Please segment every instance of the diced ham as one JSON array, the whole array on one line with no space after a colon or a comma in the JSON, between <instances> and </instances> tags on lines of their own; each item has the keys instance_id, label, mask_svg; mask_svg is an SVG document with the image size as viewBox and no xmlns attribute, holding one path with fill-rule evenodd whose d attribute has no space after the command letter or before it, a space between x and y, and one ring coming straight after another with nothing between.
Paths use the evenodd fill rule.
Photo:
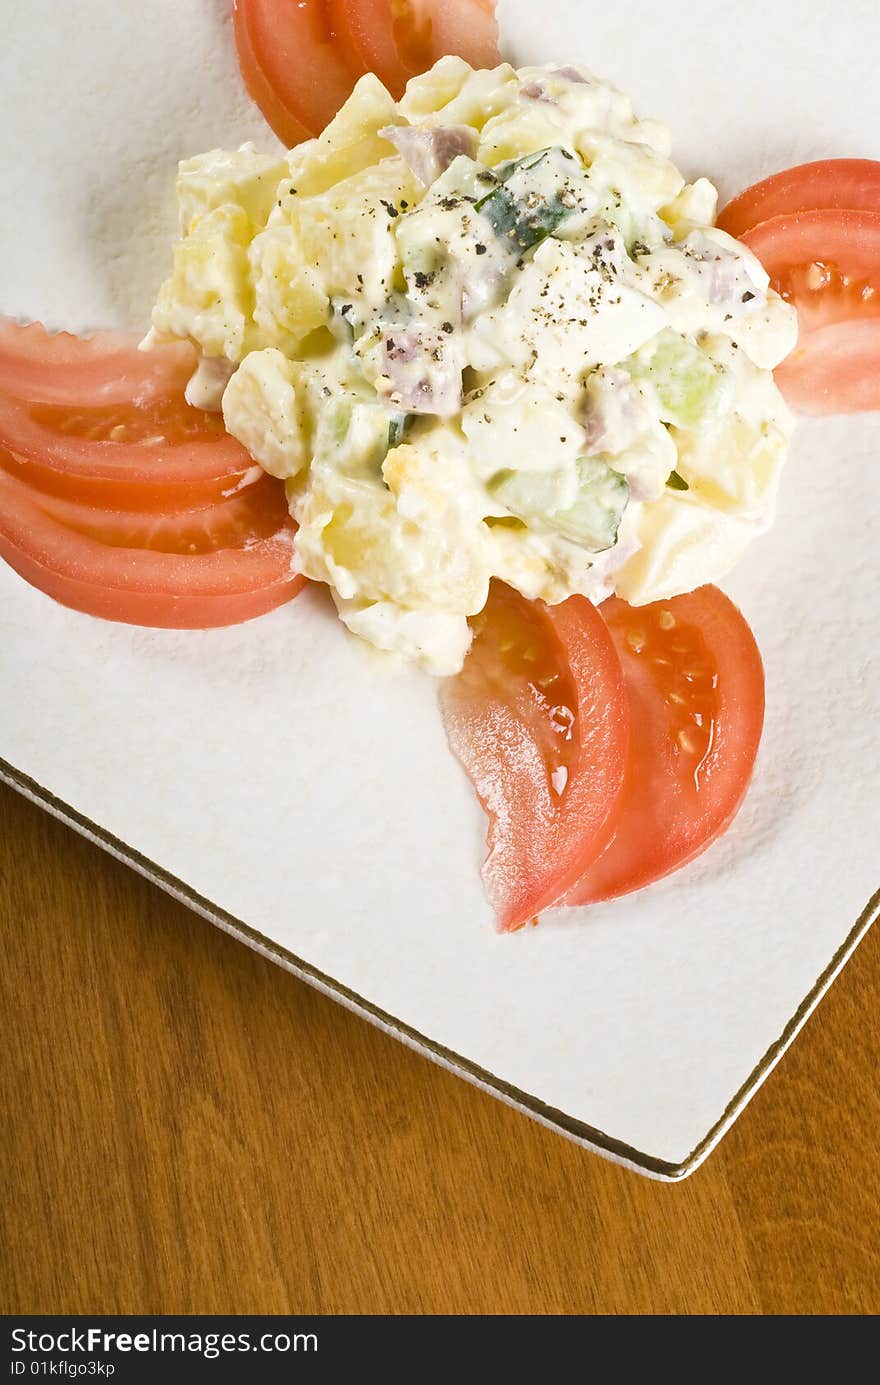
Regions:
<instances>
[{"instance_id":1,"label":"diced ham","mask_svg":"<svg viewBox=\"0 0 880 1385\"><path fill-rule=\"evenodd\" d=\"M545 81L541 79L534 79L521 88L521 95L526 98L558 106L558 101L550 93ZM551 70L547 76L561 78L572 83L587 84L587 79L573 67L568 66Z\"/></svg>"},{"instance_id":2,"label":"diced ham","mask_svg":"<svg viewBox=\"0 0 880 1385\"><path fill-rule=\"evenodd\" d=\"M752 279L745 257L728 248L701 231L692 231L678 246L697 271L708 303L729 305L733 317L739 317L754 311L766 303L766 295L761 286Z\"/></svg>"},{"instance_id":3,"label":"diced ham","mask_svg":"<svg viewBox=\"0 0 880 1385\"><path fill-rule=\"evenodd\" d=\"M625 371L606 366L591 375L586 393L583 426L586 437L586 453L590 455L621 452L631 445L640 431L643 407L638 389Z\"/></svg>"},{"instance_id":4,"label":"diced ham","mask_svg":"<svg viewBox=\"0 0 880 1385\"><path fill-rule=\"evenodd\" d=\"M426 325L417 324L388 330L383 336L381 353L381 371L377 383L378 392L397 408L409 413L449 416L459 412L462 399L462 363L455 338L445 331Z\"/></svg>"},{"instance_id":5,"label":"diced ham","mask_svg":"<svg viewBox=\"0 0 880 1385\"><path fill-rule=\"evenodd\" d=\"M381 136L392 144L418 179L427 186L433 183L459 155L473 157L476 151L478 139L477 132L469 126L401 126L385 126L380 132Z\"/></svg>"}]
</instances>

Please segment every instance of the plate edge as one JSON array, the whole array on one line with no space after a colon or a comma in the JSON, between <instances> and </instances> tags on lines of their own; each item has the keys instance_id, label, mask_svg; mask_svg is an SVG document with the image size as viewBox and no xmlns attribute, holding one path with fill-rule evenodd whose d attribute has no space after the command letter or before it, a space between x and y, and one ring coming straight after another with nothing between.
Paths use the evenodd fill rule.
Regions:
<instances>
[{"instance_id":1,"label":"plate edge","mask_svg":"<svg viewBox=\"0 0 880 1385\"><path fill-rule=\"evenodd\" d=\"M218 906L0 757L0 780L215 925L420 1054L547 1127L604 1158L653 1179L665 1182L678 1182L690 1176L709 1155L777 1064L880 913L880 887L874 894L777 1039L769 1047L708 1132L679 1163L648 1154L545 1103L417 1031Z\"/></svg>"}]
</instances>

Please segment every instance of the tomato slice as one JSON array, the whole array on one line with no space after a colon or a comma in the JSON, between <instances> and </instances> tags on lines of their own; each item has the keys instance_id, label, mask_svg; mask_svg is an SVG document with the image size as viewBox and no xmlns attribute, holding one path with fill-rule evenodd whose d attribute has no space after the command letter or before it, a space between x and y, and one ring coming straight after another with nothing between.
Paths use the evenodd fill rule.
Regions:
<instances>
[{"instance_id":1,"label":"tomato slice","mask_svg":"<svg viewBox=\"0 0 880 1385\"><path fill-rule=\"evenodd\" d=\"M66 498L110 508L162 510L203 507L223 499L264 474L241 445L225 432L221 417L189 406L182 395L161 397L139 405L122 403L101 407L35 404L0 395L0 445L7 453L0 466L39 489Z\"/></svg>"},{"instance_id":2,"label":"tomato slice","mask_svg":"<svg viewBox=\"0 0 880 1385\"><path fill-rule=\"evenodd\" d=\"M76 404L107 405L145 402L160 395L181 394L196 364L195 351L187 344L165 345L149 351L140 351L135 340L118 333L100 332L87 339L64 332L51 333L39 322L23 325L9 318L0 318L0 391L25 399L52 405Z\"/></svg>"},{"instance_id":3,"label":"tomato slice","mask_svg":"<svg viewBox=\"0 0 880 1385\"><path fill-rule=\"evenodd\" d=\"M781 285L784 296L797 307L800 338L818 329L832 324L880 316L880 290L867 280L852 279L832 265L821 262L815 262L808 265L794 266L786 271Z\"/></svg>"},{"instance_id":4,"label":"tomato slice","mask_svg":"<svg viewBox=\"0 0 880 1385\"><path fill-rule=\"evenodd\" d=\"M366 70L336 39L327 0L233 0L233 20L239 63L246 87L277 136L290 147L322 131L346 100L359 76Z\"/></svg>"},{"instance_id":5,"label":"tomato slice","mask_svg":"<svg viewBox=\"0 0 880 1385\"><path fill-rule=\"evenodd\" d=\"M419 7L429 12L431 23L431 44L430 65L446 54L452 54L464 58L475 68L492 68L500 61L498 50L498 29L494 0L423 0Z\"/></svg>"},{"instance_id":6,"label":"tomato slice","mask_svg":"<svg viewBox=\"0 0 880 1385\"><path fill-rule=\"evenodd\" d=\"M828 208L880 212L880 161L864 159L834 159L811 162L787 169L751 186L725 206L718 215L717 226L736 237L740 237L763 221L782 215Z\"/></svg>"},{"instance_id":7,"label":"tomato slice","mask_svg":"<svg viewBox=\"0 0 880 1385\"><path fill-rule=\"evenodd\" d=\"M880 410L880 317L874 316L861 321L835 322L805 334L792 352L774 373L775 380L790 406L804 415L848 414Z\"/></svg>"},{"instance_id":8,"label":"tomato slice","mask_svg":"<svg viewBox=\"0 0 880 1385\"><path fill-rule=\"evenodd\" d=\"M501 583L493 583L486 608L474 622L475 638L462 672L442 685L441 702L449 745L464 767L489 818L484 881L501 931L515 931L557 900L573 884L605 842L624 773L628 740L627 708L620 663L602 617L589 601L577 595L555 607L528 601Z\"/></svg>"},{"instance_id":9,"label":"tomato slice","mask_svg":"<svg viewBox=\"0 0 880 1385\"><path fill-rule=\"evenodd\" d=\"M705 586L693 592L637 609L614 597L601 607L624 673L629 700L631 736L625 784L617 807L611 840L566 896L565 904L580 905L617 897L664 877L701 853L726 829L738 811L750 781L763 725L764 679L762 662L753 634L737 607L714 586Z\"/></svg>"},{"instance_id":10,"label":"tomato slice","mask_svg":"<svg viewBox=\"0 0 880 1385\"><path fill-rule=\"evenodd\" d=\"M329 0L329 10L333 31L354 70L368 70L375 73L396 99L400 98L410 76L430 65L430 26L426 27L418 4L395 5L392 0Z\"/></svg>"},{"instance_id":11,"label":"tomato slice","mask_svg":"<svg viewBox=\"0 0 880 1385\"><path fill-rule=\"evenodd\" d=\"M880 320L880 212L828 208L772 217L746 232L742 238L763 263L775 287L798 308L799 344L775 374L778 385L792 407L813 414L843 413L878 407L876 379L880 364L875 345L878 337L868 324ZM842 330L830 331L837 324Z\"/></svg>"},{"instance_id":12,"label":"tomato slice","mask_svg":"<svg viewBox=\"0 0 880 1385\"><path fill-rule=\"evenodd\" d=\"M192 554L250 546L254 541L270 537L284 527L289 513L283 483L264 474L261 479L228 499L201 509L160 512L110 510L55 496L31 492L33 499L48 516L78 533L114 547L151 549L167 553Z\"/></svg>"},{"instance_id":13,"label":"tomato slice","mask_svg":"<svg viewBox=\"0 0 880 1385\"><path fill-rule=\"evenodd\" d=\"M0 470L0 555L26 580L61 603L88 614L126 623L169 628L204 628L239 623L269 611L296 596L305 580L291 571L293 524L288 518L271 536L258 538L242 546L187 554L114 546L62 524L44 511L33 491Z\"/></svg>"},{"instance_id":14,"label":"tomato slice","mask_svg":"<svg viewBox=\"0 0 880 1385\"><path fill-rule=\"evenodd\" d=\"M495 66L498 62L498 33L494 0L329 0L333 27L345 51L353 61L376 73L396 98L400 97L410 76L428 69L442 55L453 54L466 58L475 68Z\"/></svg>"},{"instance_id":15,"label":"tomato slice","mask_svg":"<svg viewBox=\"0 0 880 1385\"><path fill-rule=\"evenodd\" d=\"M861 212L844 209L827 209L776 217L762 223L743 235L742 239L763 263L775 288L797 307L801 333L830 323L880 313L880 213Z\"/></svg>"},{"instance_id":16,"label":"tomato slice","mask_svg":"<svg viewBox=\"0 0 880 1385\"><path fill-rule=\"evenodd\" d=\"M870 281L880 277L880 212L865 212L847 209L820 209L772 218L754 227L741 237L761 262L776 286L785 294L788 276L795 266L832 266L851 281Z\"/></svg>"},{"instance_id":17,"label":"tomato slice","mask_svg":"<svg viewBox=\"0 0 880 1385\"><path fill-rule=\"evenodd\" d=\"M376 73L396 98L401 95L409 77L430 66L444 54L458 54L476 67L492 66L499 62L494 0L234 0L233 15L239 63L246 87L277 135L289 146L321 132L345 102L359 76L368 70Z\"/></svg>"}]
</instances>

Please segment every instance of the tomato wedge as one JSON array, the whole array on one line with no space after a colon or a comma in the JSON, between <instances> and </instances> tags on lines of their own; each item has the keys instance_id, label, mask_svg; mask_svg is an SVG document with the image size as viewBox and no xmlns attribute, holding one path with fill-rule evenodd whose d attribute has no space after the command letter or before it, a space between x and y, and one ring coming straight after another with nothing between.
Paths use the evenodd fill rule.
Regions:
<instances>
[{"instance_id":1,"label":"tomato wedge","mask_svg":"<svg viewBox=\"0 0 880 1385\"><path fill-rule=\"evenodd\" d=\"M59 496L109 508L157 510L199 508L220 501L263 474L240 444L225 432L221 417L191 407L180 394L137 404L122 403L101 407L35 404L0 395L0 446L7 452L0 465L37 488Z\"/></svg>"},{"instance_id":2,"label":"tomato wedge","mask_svg":"<svg viewBox=\"0 0 880 1385\"><path fill-rule=\"evenodd\" d=\"M763 221L782 215L828 208L880 212L880 161L864 159L834 159L810 162L782 171L750 187L736 197L721 210L717 219L718 226L735 237L740 237Z\"/></svg>"},{"instance_id":3,"label":"tomato wedge","mask_svg":"<svg viewBox=\"0 0 880 1385\"><path fill-rule=\"evenodd\" d=\"M528 601L501 583L493 583L485 610L474 621L474 641L462 672L442 685L441 704L450 747L464 767L489 818L488 853L482 873L501 931L516 930L556 901L578 879L605 842L623 780L628 742L627 706L620 663L602 617L589 601L576 595L556 607Z\"/></svg>"},{"instance_id":4,"label":"tomato wedge","mask_svg":"<svg viewBox=\"0 0 880 1385\"><path fill-rule=\"evenodd\" d=\"M233 21L239 64L247 89L277 136L290 147L322 131L349 96L358 77L367 69L336 41L327 0L233 0Z\"/></svg>"},{"instance_id":5,"label":"tomato wedge","mask_svg":"<svg viewBox=\"0 0 880 1385\"><path fill-rule=\"evenodd\" d=\"M69 527L47 514L28 487L0 470L0 555L26 580L61 603L88 614L115 621L167 628L204 628L238 623L262 614L291 599L304 584L304 579L291 571L293 525L288 519L271 536L259 538L240 547L186 554L113 546Z\"/></svg>"},{"instance_id":6,"label":"tomato wedge","mask_svg":"<svg viewBox=\"0 0 880 1385\"><path fill-rule=\"evenodd\" d=\"M880 410L880 317L874 316L861 321L835 322L806 334L774 374L775 380L790 406L804 415L848 414Z\"/></svg>"},{"instance_id":7,"label":"tomato wedge","mask_svg":"<svg viewBox=\"0 0 880 1385\"><path fill-rule=\"evenodd\" d=\"M630 711L630 749L625 783L615 814L612 839L567 894L565 904L581 905L613 898L648 885L679 868L703 851L726 829L738 811L750 781L763 727L764 679L761 657L749 626L734 604L714 586L705 586L693 592L636 609L613 597L601 609L625 675Z\"/></svg>"},{"instance_id":8,"label":"tomato wedge","mask_svg":"<svg viewBox=\"0 0 880 1385\"><path fill-rule=\"evenodd\" d=\"M23 325L9 318L0 318L0 391L20 398L52 405L76 404L107 405L145 402L158 396L182 393L196 363L195 352L188 344L163 346L140 352L135 341L119 333L99 332L85 339L65 332L51 333L39 322Z\"/></svg>"}]
</instances>

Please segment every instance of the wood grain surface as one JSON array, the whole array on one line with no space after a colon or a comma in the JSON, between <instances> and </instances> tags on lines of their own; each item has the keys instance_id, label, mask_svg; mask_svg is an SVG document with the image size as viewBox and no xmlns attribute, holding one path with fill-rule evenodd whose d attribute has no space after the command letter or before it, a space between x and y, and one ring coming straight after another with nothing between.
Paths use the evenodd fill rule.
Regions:
<instances>
[{"instance_id":1,"label":"wood grain surface","mask_svg":"<svg viewBox=\"0 0 880 1385\"><path fill-rule=\"evenodd\" d=\"M880 1310L878 1129L880 1125L880 930L873 930L780 1066L706 1165L682 1185L657 1185L600 1160L437 1068L211 926L0 785L0 912L4 1037L0 1309L6 1312L748 1314L868 1314Z\"/></svg>"}]
</instances>

